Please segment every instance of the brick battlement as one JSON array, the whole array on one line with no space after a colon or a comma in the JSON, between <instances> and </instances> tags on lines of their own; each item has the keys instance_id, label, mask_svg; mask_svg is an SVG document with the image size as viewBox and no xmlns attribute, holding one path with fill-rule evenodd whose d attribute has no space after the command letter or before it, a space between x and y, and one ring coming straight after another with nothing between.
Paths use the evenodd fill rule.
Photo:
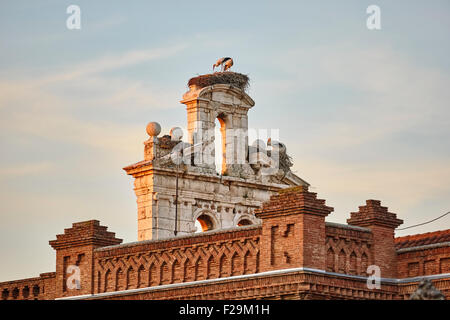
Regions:
<instances>
[{"instance_id":1,"label":"brick battlement","mask_svg":"<svg viewBox=\"0 0 450 320\"><path fill-rule=\"evenodd\" d=\"M49 243L56 251L56 272L41 274L40 277L0 283L0 289L3 299L50 299L76 296L99 299L177 299L181 298L206 299L258 298L347 299L407 299L417 284L417 276L440 275L434 283L447 297L450 293L450 279L445 274L450 272L450 246L444 246L396 254L396 247L406 247L418 244L446 243L449 230L398 238L394 240L393 231L400 220L377 200L368 200L358 213L352 213L350 221L361 225L325 222L325 216L332 212L334 208L329 207L306 187L296 187L281 190L255 212L262 220L261 224L207 232L158 240L150 240L121 244L122 240L117 238L96 220L75 223ZM366 271L369 265L380 266L382 278L390 280L383 281L381 290L374 292L365 287ZM79 266L81 276L81 288L72 290L66 284L70 275L67 269L71 265ZM399 281L403 277L411 280Z\"/></svg>"},{"instance_id":2,"label":"brick battlement","mask_svg":"<svg viewBox=\"0 0 450 320\"><path fill-rule=\"evenodd\" d=\"M389 227L394 229L403 223L403 220L397 219L396 214L388 212L388 208L381 205L381 201L377 200L367 200L365 206L360 206L358 212L351 212L351 218L347 220L348 224L365 227L378 225L379 226Z\"/></svg>"},{"instance_id":3,"label":"brick battlement","mask_svg":"<svg viewBox=\"0 0 450 320\"><path fill-rule=\"evenodd\" d=\"M122 239L115 238L115 233L107 231L107 227L101 226L98 220L90 220L82 222L73 223L72 228L64 229L64 234L57 235L55 240L49 241L49 244L55 249L59 249L76 246L89 245L102 246L122 243Z\"/></svg>"},{"instance_id":4,"label":"brick battlement","mask_svg":"<svg viewBox=\"0 0 450 320\"><path fill-rule=\"evenodd\" d=\"M308 186L298 186L279 190L278 194L271 196L270 201L263 204L261 208L255 210L255 215L263 219L268 216L275 216L288 215L298 213L305 213L323 216L326 216L334 210L332 207L325 206L325 200L317 199L317 194L308 191Z\"/></svg>"}]
</instances>

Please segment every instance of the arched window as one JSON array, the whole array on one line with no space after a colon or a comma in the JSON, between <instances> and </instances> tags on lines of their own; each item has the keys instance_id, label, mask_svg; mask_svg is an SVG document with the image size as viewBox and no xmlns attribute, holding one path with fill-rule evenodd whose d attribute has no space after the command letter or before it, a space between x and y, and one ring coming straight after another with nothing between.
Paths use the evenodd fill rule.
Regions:
<instances>
[{"instance_id":1,"label":"arched window","mask_svg":"<svg viewBox=\"0 0 450 320\"><path fill-rule=\"evenodd\" d=\"M196 232L202 232L212 230L216 227L215 226L213 220L211 217L205 214L201 214L197 219L195 223L196 228Z\"/></svg>"},{"instance_id":2,"label":"arched window","mask_svg":"<svg viewBox=\"0 0 450 320\"><path fill-rule=\"evenodd\" d=\"M237 226L246 226L254 224L252 223L253 222L249 220L249 219L243 218L245 219L241 219L238 223Z\"/></svg>"},{"instance_id":3,"label":"arched window","mask_svg":"<svg viewBox=\"0 0 450 320\"><path fill-rule=\"evenodd\" d=\"M215 137L214 143L215 151L215 164L217 173L222 174L226 173L226 135L225 116L222 114L217 117L215 121L215 129L214 133Z\"/></svg>"}]
</instances>

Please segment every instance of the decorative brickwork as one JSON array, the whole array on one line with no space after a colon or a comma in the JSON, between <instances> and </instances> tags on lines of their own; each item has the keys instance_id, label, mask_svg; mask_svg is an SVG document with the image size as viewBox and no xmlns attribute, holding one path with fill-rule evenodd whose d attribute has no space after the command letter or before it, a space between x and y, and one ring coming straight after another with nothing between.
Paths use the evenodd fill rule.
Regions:
<instances>
[{"instance_id":1,"label":"decorative brickwork","mask_svg":"<svg viewBox=\"0 0 450 320\"><path fill-rule=\"evenodd\" d=\"M230 231L218 232L210 232L195 236L156 241L144 241L129 245L117 246L102 248L95 251L95 276L94 281L96 285L95 293L106 292L201 280L227 277L237 275L259 273L259 242L261 229L258 225Z\"/></svg>"},{"instance_id":2,"label":"decorative brickwork","mask_svg":"<svg viewBox=\"0 0 450 320\"><path fill-rule=\"evenodd\" d=\"M360 206L358 212L351 212L351 218L346 221L351 225L369 228L372 232L373 236L373 264L380 267L383 277L397 278L396 253L394 242L394 230L404 221L397 219L396 214L388 212L387 207L381 206L381 202L377 200L367 200L365 206Z\"/></svg>"},{"instance_id":3,"label":"decorative brickwork","mask_svg":"<svg viewBox=\"0 0 450 320\"><path fill-rule=\"evenodd\" d=\"M96 220L77 223L49 243L56 249L56 273L48 273L36 278L0 283L1 299L48 299L78 297L85 299L320 299L409 299L409 295L415 291L422 276L432 277L433 283L447 298L450 294L450 278L449 274L450 247L447 242L435 242L443 237L430 236L435 240L422 246L407 246L397 250L391 261L386 260L391 249L395 251L393 240L382 242L384 247L377 246L377 231L371 224L366 227L338 224L324 221L325 216L333 211L305 187L295 187L280 191L256 212L263 224L225 230L213 231L161 240L142 241L124 244ZM381 289L368 289L366 267L377 262L387 262L381 266ZM69 275L66 267L71 264L79 266L81 271L81 288L70 290L65 284ZM430 235L415 235L413 239L428 239ZM390 268L396 268L397 277L389 276ZM404 243L408 237L397 238L396 243ZM376 209L380 202L375 202Z\"/></svg>"},{"instance_id":4,"label":"decorative brickwork","mask_svg":"<svg viewBox=\"0 0 450 320\"><path fill-rule=\"evenodd\" d=\"M372 244L373 246L373 236L370 229L357 228L349 226L330 223L326 223L326 242L325 246L326 252L326 270L330 272L335 272L349 274L366 275L367 267L373 263Z\"/></svg>"}]
</instances>

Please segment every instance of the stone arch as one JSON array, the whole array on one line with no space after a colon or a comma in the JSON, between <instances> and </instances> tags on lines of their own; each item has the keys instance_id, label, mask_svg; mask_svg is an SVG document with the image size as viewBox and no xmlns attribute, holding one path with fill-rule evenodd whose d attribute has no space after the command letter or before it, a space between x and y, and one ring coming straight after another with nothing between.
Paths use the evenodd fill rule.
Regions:
<instances>
[{"instance_id":1,"label":"stone arch","mask_svg":"<svg viewBox=\"0 0 450 320\"><path fill-rule=\"evenodd\" d=\"M233 224L234 226L238 226L255 225L260 223L260 221L254 215L248 214L236 214L233 220Z\"/></svg>"},{"instance_id":2,"label":"stone arch","mask_svg":"<svg viewBox=\"0 0 450 320\"><path fill-rule=\"evenodd\" d=\"M214 121L214 148L215 158L216 172L223 175L227 172L227 161L226 157L227 153L227 130L231 124L229 118L224 112L218 114L216 113ZM219 131L217 128L217 120L219 125ZM220 163L221 167L217 168ZM219 136L217 135L217 131L219 132ZM221 161L217 161L218 158Z\"/></svg>"},{"instance_id":3,"label":"stone arch","mask_svg":"<svg viewBox=\"0 0 450 320\"><path fill-rule=\"evenodd\" d=\"M199 221L201 225L202 231L203 232L212 230L219 229L221 228L221 224L219 219L218 218L216 213L211 211L212 210L199 209L194 213L193 217L194 225L196 221Z\"/></svg>"},{"instance_id":4,"label":"stone arch","mask_svg":"<svg viewBox=\"0 0 450 320\"><path fill-rule=\"evenodd\" d=\"M254 100L242 90L239 89L228 84L215 84L217 85L205 87L198 91L197 96L207 98L213 91L218 93L222 93L230 96L230 99L234 98L238 99L234 103L244 104L252 108L255 104Z\"/></svg>"}]
</instances>

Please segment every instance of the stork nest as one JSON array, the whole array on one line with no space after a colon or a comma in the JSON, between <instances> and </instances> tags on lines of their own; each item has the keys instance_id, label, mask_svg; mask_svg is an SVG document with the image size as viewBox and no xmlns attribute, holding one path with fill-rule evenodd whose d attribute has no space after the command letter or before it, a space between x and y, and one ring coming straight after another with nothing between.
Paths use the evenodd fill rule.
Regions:
<instances>
[{"instance_id":1,"label":"stork nest","mask_svg":"<svg viewBox=\"0 0 450 320\"><path fill-rule=\"evenodd\" d=\"M202 75L195 77L191 78L188 82L188 86L196 86L201 88L217 84L228 84L238 88L245 91L249 88L249 76L240 73L230 72L217 72L210 74Z\"/></svg>"}]
</instances>

